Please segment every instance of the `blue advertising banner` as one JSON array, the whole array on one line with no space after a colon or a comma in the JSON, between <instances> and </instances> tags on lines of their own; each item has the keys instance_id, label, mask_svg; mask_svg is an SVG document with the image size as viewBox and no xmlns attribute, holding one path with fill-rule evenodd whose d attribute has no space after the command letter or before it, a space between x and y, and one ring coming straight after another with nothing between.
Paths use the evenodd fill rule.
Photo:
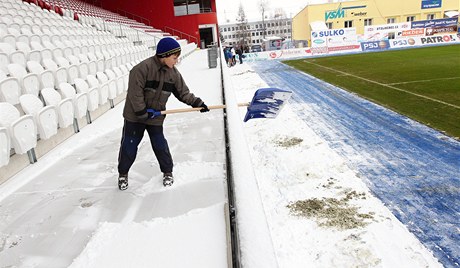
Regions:
<instances>
[{"instance_id":1,"label":"blue advertising banner","mask_svg":"<svg viewBox=\"0 0 460 268\"><path fill-rule=\"evenodd\" d=\"M390 44L388 40L381 40L379 41L361 42L361 47L362 51L371 51L382 50L390 48Z\"/></svg>"},{"instance_id":2,"label":"blue advertising banner","mask_svg":"<svg viewBox=\"0 0 460 268\"><path fill-rule=\"evenodd\" d=\"M438 8L442 6L442 0L422 0L421 4L421 8L424 9L434 8Z\"/></svg>"},{"instance_id":3,"label":"blue advertising banner","mask_svg":"<svg viewBox=\"0 0 460 268\"><path fill-rule=\"evenodd\" d=\"M417 28L422 28L437 27L452 26L457 25L458 21L458 18L450 18L446 19L437 19L431 20L415 21L411 22L411 27L412 29Z\"/></svg>"}]
</instances>

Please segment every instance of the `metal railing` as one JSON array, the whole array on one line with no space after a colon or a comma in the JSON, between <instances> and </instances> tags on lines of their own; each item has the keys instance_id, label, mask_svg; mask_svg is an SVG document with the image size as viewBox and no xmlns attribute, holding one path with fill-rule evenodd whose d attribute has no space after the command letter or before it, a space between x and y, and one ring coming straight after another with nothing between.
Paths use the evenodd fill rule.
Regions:
<instances>
[{"instance_id":1,"label":"metal railing","mask_svg":"<svg viewBox=\"0 0 460 268\"><path fill-rule=\"evenodd\" d=\"M165 26L165 32L167 32L174 36L178 36L179 38L188 40L188 42L193 42L197 44L198 44L198 38L196 38L196 37L181 31L175 29L168 26ZM184 37L185 35L185 39Z\"/></svg>"},{"instance_id":2,"label":"metal railing","mask_svg":"<svg viewBox=\"0 0 460 268\"><path fill-rule=\"evenodd\" d=\"M128 18L132 19L145 24L146 25L151 26L150 21L150 20L146 18L129 12L121 9L117 9L117 13Z\"/></svg>"}]
</instances>

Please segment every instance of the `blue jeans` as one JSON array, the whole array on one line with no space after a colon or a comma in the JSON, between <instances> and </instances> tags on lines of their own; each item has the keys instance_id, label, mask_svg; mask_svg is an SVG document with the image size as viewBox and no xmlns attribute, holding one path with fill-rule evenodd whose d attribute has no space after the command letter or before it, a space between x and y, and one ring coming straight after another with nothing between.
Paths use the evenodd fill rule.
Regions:
<instances>
[{"instance_id":1,"label":"blue jeans","mask_svg":"<svg viewBox=\"0 0 460 268\"><path fill-rule=\"evenodd\" d=\"M142 123L130 122L125 120L122 135L121 143L118 160L118 170L119 174L128 174L129 171L135 160L138 150L138 146L144 135L146 129L148 133L153 151L159 163L161 172L166 173L172 173L173 165L172 157L170 153L167 141L164 136L162 126L147 125Z\"/></svg>"}]
</instances>

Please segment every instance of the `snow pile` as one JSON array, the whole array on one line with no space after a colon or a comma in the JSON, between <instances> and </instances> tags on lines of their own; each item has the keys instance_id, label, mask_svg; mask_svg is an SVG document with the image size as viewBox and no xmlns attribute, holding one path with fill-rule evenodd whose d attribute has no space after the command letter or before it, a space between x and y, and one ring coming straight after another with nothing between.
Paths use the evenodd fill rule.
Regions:
<instances>
[{"instance_id":1,"label":"snow pile","mask_svg":"<svg viewBox=\"0 0 460 268\"><path fill-rule=\"evenodd\" d=\"M224 204L222 203L203 209L198 209L174 218L159 218L138 223L132 222L122 224L118 223L102 223L80 256L76 258L69 268L91 268L108 267L117 268L134 267L138 268L147 267L208 267L223 268L227 267L225 237ZM223 220L208 222L209 217Z\"/></svg>"}]
</instances>

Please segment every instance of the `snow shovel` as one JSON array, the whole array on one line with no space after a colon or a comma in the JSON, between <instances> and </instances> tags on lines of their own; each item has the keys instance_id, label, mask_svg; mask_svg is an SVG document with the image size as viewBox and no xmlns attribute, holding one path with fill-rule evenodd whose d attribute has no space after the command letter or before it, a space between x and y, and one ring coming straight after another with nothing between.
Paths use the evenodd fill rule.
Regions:
<instances>
[{"instance_id":1,"label":"snow shovel","mask_svg":"<svg viewBox=\"0 0 460 268\"><path fill-rule=\"evenodd\" d=\"M238 106L240 107L247 106L247 112L244 118L244 123L251 119L260 118L275 118L278 114L287 100L291 97L292 93L291 91L284 90L276 88L261 88L256 91L251 102L249 103L239 103ZM202 107L195 108L189 108L175 109L162 111L158 111L154 110L154 114L153 117L157 116L162 115L195 111L198 111L202 109ZM226 105L216 105L212 106L208 106L208 109L221 109L226 108Z\"/></svg>"}]
</instances>

